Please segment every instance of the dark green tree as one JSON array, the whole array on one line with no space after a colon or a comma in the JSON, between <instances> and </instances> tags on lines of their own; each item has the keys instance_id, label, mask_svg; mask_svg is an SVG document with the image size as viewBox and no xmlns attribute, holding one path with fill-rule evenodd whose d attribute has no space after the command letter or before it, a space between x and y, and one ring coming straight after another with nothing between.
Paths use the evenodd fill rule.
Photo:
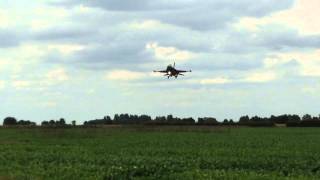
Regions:
<instances>
[{"instance_id":1,"label":"dark green tree","mask_svg":"<svg viewBox=\"0 0 320 180\"><path fill-rule=\"evenodd\" d=\"M47 121L42 121L41 126L48 126L49 124L49 122Z\"/></svg>"},{"instance_id":2,"label":"dark green tree","mask_svg":"<svg viewBox=\"0 0 320 180\"><path fill-rule=\"evenodd\" d=\"M17 125L17 121L16 118L12 117L6 117L3 122L3 125L10 125L8 126L13 125Z\"/></svg>"},{"instance_id":3,"label":"dark green tree","mask_svg":"<svg viewBox=\"0 0 320 180\"><path fill-rule=\"evenodd\" d=\"M312 116L308 114L305 114L304 116L303 114L302 121L311 121L312 120Z\"/></svg>"},{"instance_id":4,"label":"dark green tree","mask_svg":"<svg viewBox=\"0 0 320 180\"><path fill-rule=\"evenodd\" d=\"M64 118L60 118L60 121L59 119L58 124L62 126L66 125L66 122Z\"/></svg>"},{"instance_id":5,"label":"dark green tree","mask_svg":"<svg viewBox=\"0 0 320 180\"><path fill-rule=\"evenodd\" d=\"M240 117L239 122L239 124L241 124L245 125L249 123L250 119L248 115Z\"/></svg>"},{"instance_id":6,"label":"dark green tree","mask_svg":"<svg viewBox=\"0 0 320 180\"><path fill-rule=\"evenodd\" d=\"M49 123L50 126L52 126L56 124L57 123L53 120L50 120Z\"/></svg>"},{"instance_id":7,"label":"dark green tree","mask_svg":"<svg viewBox=\"0 0 320 180\"><path fill-rule=\"evenodd\" d=\"M112 120L110 116L105 116L104 119L104 124L112 124Z\"/></svg>"},{"instance_id":8,"label":"dark green tree","mask_svg":"<svg viewBox=\"0 0 320 180\"><path fill-rule=\"evenodd\" d=\"M198 120L197 124L200 125L217 125L220 123L215 119L217 118L209 117L206 117L202 118L198 118Z\"/></svg>"}]
</instances>

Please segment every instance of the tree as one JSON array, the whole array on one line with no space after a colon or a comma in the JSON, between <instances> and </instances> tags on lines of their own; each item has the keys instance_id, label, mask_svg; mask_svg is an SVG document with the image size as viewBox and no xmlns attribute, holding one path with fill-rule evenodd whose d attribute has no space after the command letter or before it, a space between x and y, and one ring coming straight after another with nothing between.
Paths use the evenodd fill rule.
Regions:
<instances>
[{"instance_id":1,"label":"tree","mask_svg":"<svg viewBox=\"0 0 320 180\"><path fill-rule=\"evenodd\" d=\"M64 126L66 123L64 118L60 118L59 122L57 123L60 125Z\"/></svg>"},{"instance_id":2,"label":"tree","mask_svg":"<svg viewBox=\"0 0 320 180\"><path fill-rule=\"evenodd\" d=\"M104 119L104 124L112 124L112 120L110 116L105 116Z\"/></svg>"},{"instance_id":3,"label":"tree","mask_svg":"<svg viewBox=\"0 0 320 180\"><path fill-rule=\"evenodd\" d=\"M138 117L138 123L141 124L148 122L150 122L152 120L150 116L146 115L142 115Z\"/></svg>"},{"instance_id":4,"label":"tree","mask_svg":"<svg viewBox=\"0 0 320 180\"><path fill-rule=\"evenodd\" d=\"M155 121L151 121L151 123L164 125L165 124L167 123L166 117L164 116L158 116L153 120Z\"/></svg>"},{"instance_id":5,"label":"tree","mask_svg":"<svg viewBox=\"0 0 320 180\"><path fill-rule=\"evenodd\" d=\"M239 122L239 124L248 124L250 120L249 116L247 115L245 116L240 117Z\"/></svg>"},{"instance_id":6,"label":"tree","mask_svg":"<svg viewBox=\"0 0 320 180\"><path fill-rule=\"evenodd\" d=\"M120 114L119 119L119 123L122 124L127 124L132 123L130 121L129 114Z\"/></svg>"},{"instance_id":7,"label":"tree","mask_svg":"<svg viewBox=\"0 0 320 180\"><path fill-rule=\"evenodd\" d=\"M203 118L198 118L198 120L197 124L200 125L217 125L219 124L217 120L215 119L217 118L209 117L205 117Z\"/></svg>"},{"instance_id":8,"label":"tree","mask_svg":"<svg viewBox=\"0 0 320 180\"><path fill-rule=\"evenodd\" d=\"M224 119L223 123L221 124L225 125L228 125L229 123L228 119Z\"/></svg>"},{"instance_id":9,"label":"tree","mask_svg":"<svg viewBox=\"0 0 320 180\"><path fill-rule=\"evenodd\" d=\"M307 114L306 114L302 117L302 121L311 121L312 119L311 115Z\"/></svg>"},{"instance_id":10,"label":"tree","mask_svg":"<svg viewBox=\"0 0 320 180\"><path fill-rule=\"evenodd\" d=\"M6 117L3 122L3 125L17 125L17 121L16 118L12 117Z\"/></svg>"},{"instance_id":11,"label":"tree","mask_svg":"<svg viewBox=\"0 0 320 180\"><path fill-rule=\"evenodd\" d=\"M119 123L120 119L118 114L115 114L114 117L114 122L115 124L119 124L120 122Z\"/></svg>"},{"instance_id":12,"label":"tree","mask_svg":"<svg viewBox=\"0 0 320 180\"><path fill-rule=\"evenodd\" d=\"M50 126L52 126L56 124L57 123L53 120L50 120L49 123Z\"/></svg>"},{"instance_id":13,"label":"tree","mask_svg":"<svg viewBox=\"0 0 320 180\"><path fill-rule=\"evenodd\" d=\"M171 124L175 121L174 120L173 115L168 115L167 118L166 118L168 123Z\"/></svg>"},{"instance_id":14,"label":"tree","mask_svg":"<svg viewBox=\"0 0 320 180\"><path fill-rule=\"evenodd\" d=\"M49 122L47 121L42 121L41 126L48 126L49 124Z\"/></svg>"},{"instance_id":15,"label":"tree","mask_svg":"<svg viewBox=\"0 0 320 180\"><path fill-rule=\"evenodd\" d=\"M76 121L74 119L72 122L72 126L76 126Z\"/></svg>"},{"instance_id":16,"label":"tree","mask_svg":"<svg viewBox=\"0 0 320 180\"><path fill-rule=\"evenodd\" d=\"M37 124L34 122L29 121L31 120L19 120L17 123L17 125L28 126L34 126Z\"/></svg>"},{"instance_id":17,"label":"tree","mask_svg":"<svg viewBox=\"0 0 320 180\"><path fill-rule=\"evenodd\" d=\"M299 126L304 127L320 127L320 123L319 118L315 117L310 116L312 115L306 114L302 117L302 121L299 124Z\"/></svg>"},{"instance_id":18,"label":"tree","mask_svg":"<svg viewBox=\"0 0 320 180\"><path fill-rule=\"evenodd\" d=\"M297 115L289 115L288 119L288 123L289 122L299 123L301 120L301 118Z\"/></svg>"}]
</instances>

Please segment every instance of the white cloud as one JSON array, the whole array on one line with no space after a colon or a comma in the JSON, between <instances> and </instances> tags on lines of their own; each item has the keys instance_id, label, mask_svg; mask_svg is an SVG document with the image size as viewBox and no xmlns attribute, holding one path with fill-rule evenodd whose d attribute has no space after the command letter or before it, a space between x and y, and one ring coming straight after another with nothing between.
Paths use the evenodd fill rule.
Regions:
<instances>
[{"instance_id":1,"label":"white cloud","mask_svg":"<svg viewBox=\"0 0 320 180\"><path fill-rule=\"evenodd\" d=\"M277 73L269 70L265 69L265 71L259 71L251 72L241 78L232 78L220 77L204 79L200 80L200 84L205 85L223 84L236 83L262 83L272 81L277 79L278 77ZM193 80L192 83L199 83L197 81Z\"/></svg>"},{"instance_id":2,"label":"white cloud","mask_svg":"<svg viewBox=\"0 0 320 180\"><path fill-rule=\"evenodd\" d=\"M47 29L55 26L59 26L60 25L59 21L60 22L67 18L67 17L72 14L65 9L66 8L61 8L45 6L40 6L32 9L32 14L28 15L32 17L33 18L29 21L29 27L30 25L31 29L35 31Z\"/></svg>"},{"instance_id":3,"label":"white cloud","mask_svg":"<svg viewBox=\"0 0 320 180\"><path fill-rule=\"evenodd\" d=\"M301 89L303 93L314 96L318 96L319 98L320 94L319 93L320 89L320 85L318 84L315 84L311 85L306 85Z\"/></svg>"},{"instance_id":4,"label":"white cloud","mask_svg":"<svg viewBox=\"0 0 320 180\"><path fill-rule=\"evenodd\" d=\"M44 51L43 50L43 46L39 44L33 44L27 43L29 44L23 44L23 45L19 47L19 51L24 55L23 58L23 59L30 58L32 59L41 57L43 55L47 53Z\"/></svg>"},{"instance_id":5,"label":"white cloud","mask_svg":"<svg viewBox=\"0 0 320 180\"><path fill-rule=\"evenodd\" d=\"M96 93L96 89L92 88L90 89L89 89L85 92L89 95L94 95Z\"/></svg>"},{"instance_id":6,"label":"white cloud","mask_svg":"<svg viewBox=\"0 0 320 180\"><path fill-rule=\"evenodd\" d=\"M31 25L31 28L34 30L46 29L50 27L52 25L49 21L45 20L44 20L34 19L36 20L32 20L30 21Z\"/></svg>"},{"instance_id":7,"label":"white cloud","mask_svg":"<svg viewBox=\"0 0 320 180\"><path fill-rule=\"evenodd\" d=\"M240 81L246 82L261 83L271 81L276 79L277 77L275 72L267 71L265 72L255 72L248 75L243 79Z\"/></svg>"},{"instance_id":8,"label":"white cloud","mask_svg":"<svg viewBox=\"0 0 320 180\"><path fill-rule=\"evenodd\" d=\"M39 74L35 74L27 79L21 80L19 76L12 79L14 79L11 83L12 87L13 87L18 90L26 90L30 89L37 90L41 90L49 88L51 86L62 83L69 80L70 78L64 68L56 68L51 70L50 70L43 76L42 76Z\"/></svg>"},{"instance_id":9,"label":"white cloud","mask_svg":"<svg viewBox=\"0 0 320 180\"><path fill-rule=\"evenodd\" d=\"M305 76L320 76L320 70L319 72L320 66L320 49L319 49L311 51L293 52L277 53L273 53L272 57L267 58L264 62L266 67L270 67L269 68L286 63L287 62L294 60L300 64L300 75Z\"/></svg>"},{"instance_id":10,"label":"white cloud","mask_svg":"<svg viewBox=\"0 0 320 180\"><path fill-rule=\"evenodd\" d=\"M50 51L55 50L59 51L61 54L68 55L81 50L85 49L85 46L84 45L76 44L49 44L48 46L48 50Z\"/></svg>"},{"instance_id":11,"label":"white cloud","mask_svg":"<svg viewBox=\"0 0 320 180\"><path fill-rule=\"evenodd\" d=\"M21 61L12 57L8 57L8 59L0 59L0 72L4 73L6 76L10 76L12 78L16 77L20 75L23 69L23 67L28 63L25 61Z\"/></svg>"},{"instance_id":12,"label":"white cloud","mask_svg":"<svg viewBox=\"0 0 320 180\"><path fill-rule=\"evenodd\" d=\"M140 79L146 76L146 74L139 72L130 71L126 70L114 70L109 72L108 72L105 77L106 79L111 80L128 81L133 80Z\"/></svg>"},{"instance_id":13,"label":"white cloud","mask_svg":"<svg viewBox=\"0 0 320 180\"><path fill-rule=\"evenodd\" d=\"M46 74L47 81L50 83L55 83L62 82L66 81L70 79L69 75L67 74L64 68L57 68L55 69L54 69L50 71Z\"/></svg>"},{"instance_id":14,"label":"white cloud","mask_svg":"<svg viewBox=\"0 0 320 180\"><path fill-rule=\"evenodd\" d=\"M8 16L8 12L4 10L1 10L0 8L0 27L3 28L7 28L10 24L10 20Z\"/></svg>"},{"instance_id":15,"label":"white cloud","mask_svg":"<svg viewBox=\"0 0 320 180\"><path fill-rule=\"evenodd\" d=\"M155 20L145 20L141 21L136 21L129 24L129 27L136 29L143 29L141 30L160 28L169 27L171 26L166 24L159 22L161 21Z\"/></svg>"},{"instance_id":16,"label":"white cloud","mask_svg":"<svg viewBox=\"0 0 320 180\"><path fill-rule=\"evenodd\" d=\"M0 90L4 89L5 87L5 81L0 80Z\"/></svg>"},{"instance_id":17,"label":"white cloud","mask_svg":"<svg viewBox=\"0 0 320 180\"><path fill-rule=\"evenodd\" d=\"M37 16L43 17L43 16L47 17L64 18L68 16L69 14L67 9L63 8L54 7L46 6L39 6L32 9L33 13Z\"/></svg>"},{"instance_id":18,"label":"white cloud","mask_svg":"<svg viewBox=\"0 0 320 180\"><path fill-rule=\"evenodd\" d=\"M31 81L23 80L16 80L12 82L12 86L16 89L23 89L30 88L32 86L32 82Z\"/></svg>"},{"instance_id":19,"label":"white cloud","mask_svg":"<svg viewBox=\"0 0 320 180\"><path fill-rule=\"evenodd\" d=\"M320 13L319 9L320 5L320 0L297 0L292 8L274 13L269 16L261 17L263 18L245 17L241 18L236 24L235 22L235 27L240 28L244 28L249 30L254 31L262 30L263 26L268 25L276 24L289 27L296 29L303 34L320 34L320 25L319 21Z\"/></svg>"},{"instance_id":20,"label":"white cloud","mask_svg":"<svg viewBox=\"0 0 320 180\"><path fill-rule=\"evenodd\" d=\"M47 108L52 108L57 106L57 102L52 101L48 101L48 102L41 103L41 106Z\"/></svg>"},{"instance_id":21,"label":"white cloud","mask_svg":"<svg viewBox=\"0 0 320 180\"><path fill-rule=\"evenodd\" d=\"M78 6L77 6L74 8L76 12L84 13L88 13L92 11L92 8L85 6L81 4Z\"/></svg>"},{"instance_id":22,"label":"white cloud","mask_svg":"<svg viewBox=\"0 0 320 180\"><path fill-rule=\"evenodd\" d=\"M157 59L166 60L179 60L177 61L189 60L195 57L196 55L193 53L188 51L182 50L180 50L174 47L170 47L160 46L156 42L146 43L146 48L147 50L151 50L154 54L154 55Z\"/></svg>"},{"instance_id":23,"label":"white cloud","mask_svg":"<svg viewBox=\"0 0 320 180\"><path fill-rule=\"evenodd\" d=\"M215 77L217 78L206 79L202 79L200 82L200 84L205 84L203 85L212 84L223 84L230 83L233 81L229 79L224 77Z\"/></svg>"},{"instance_id":24,"label":"white cloud","mask_svg":"<svg viewBox=\"0 0 320 180\"><path fill-rule=\"evenodd\" d=\"M0 59L0 71L5 69L5 67L6 69L9 64L9 61L5 59Z\"/></svg>"},{"instance_id":25,"label":"white cloud","mask_svg":"<svg viewBox=\"0 0 320 180\"><path fill-rule=\"evenodd\" d=\"M265 67L268 68L272 68L290 61L293 59L285 59L278 56L280 55L273 55L271 56L270 56L264 59L264 63L263 61Z\"/></svg>"},{"instance_id":26,"label":"white cloud","mask_svg":"<svg viewBox=\"0 0 320 180\"><path fill-rule=\"evenodd\" d=\"M316 62L310 62L308 63L302 64L302 66L301 75L306 76L318 76L319 78L320 74L319 70L320 68L320 62L314 63Z\"/></svg>"}]
</instances>

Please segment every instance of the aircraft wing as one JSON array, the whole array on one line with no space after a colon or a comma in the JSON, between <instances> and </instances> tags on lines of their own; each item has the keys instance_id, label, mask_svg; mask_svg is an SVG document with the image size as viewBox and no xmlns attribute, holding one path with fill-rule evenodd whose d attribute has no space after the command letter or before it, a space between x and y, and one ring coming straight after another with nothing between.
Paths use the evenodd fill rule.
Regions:
<instances>
[{"instance_id":1,"label":"aircraft wing","mask_svg":"<svg viewBox=\"0 0 320 180\"><path fill-rule=\"evenodd\" d=\"M154 70L153 72L166 73L168 72L166 70L162 70L158 71Z\"/></svg>"},{"instance_id":2,"label":"aircraft wing","mask_svg":"<svg viewBox=\"0 0 320 180\"><path fill-rule=\"evenodd\" d=\"M180 73L191 72L191 70L185 71L187 70L178 70L176 71Z\"/></svg>"}]
</instances>

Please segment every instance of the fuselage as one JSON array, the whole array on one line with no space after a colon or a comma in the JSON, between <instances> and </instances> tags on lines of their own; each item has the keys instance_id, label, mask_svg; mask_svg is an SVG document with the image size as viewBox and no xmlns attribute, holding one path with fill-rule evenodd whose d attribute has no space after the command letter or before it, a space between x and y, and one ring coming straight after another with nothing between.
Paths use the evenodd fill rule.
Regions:
<instances>
[{"instance_id":1,"label":"fuselage","mask_svg":"<svg viewBox=\"0 0 320 180\"><path fill-rule=\"evenodd\" d=\"M170 65L166 67L168 68L166 70L168 75L172 76L176 76L180 74L179 73L175 68Z\"/></svg>"},{"instance_id":2,"label":"fuselage","mask_svg":"<svg viewBox=\"0 0 320 180\"><path fill-rule=\"evenodd\" d=\"M191 70L187 71L185 70L181 70L175 69L175 62L173 66L171 64L167 66L168 67L164 70L154 70L154 72L166 73L163 75L169 77L167 78L174 77L176 78L181 75L182 76L184 76L184 74L182 73L191 72Z\"/></svg>"}]
</instances>

